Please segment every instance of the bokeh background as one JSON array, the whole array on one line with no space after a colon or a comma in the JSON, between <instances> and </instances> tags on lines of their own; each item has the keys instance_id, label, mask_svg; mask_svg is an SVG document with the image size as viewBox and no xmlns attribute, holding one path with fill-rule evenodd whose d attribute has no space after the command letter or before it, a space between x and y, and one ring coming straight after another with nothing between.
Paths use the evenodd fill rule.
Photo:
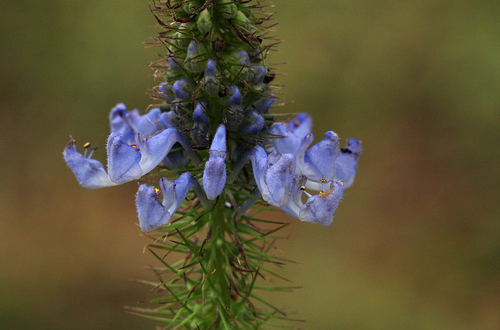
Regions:
<instances>
[{"instance_id":1,"label":"bokeh background","mask_svg":"<svg viewBox=\"0 0 500 330\"><path fill-rule=\"evenodd\" d=\"M280 97L295 104L277 110L284 112L308 111L314 118L317 137L327 130L335 130L340 136L361 138L364 148L355 185L348 190L329 228L292 221L284 234L291 237L278 243L277 255L298 261L278 271L295 285L306 287L293 294L284 293L271 297L275 304L300 313L292 316L308 321L294 325L303 329L500 329L500 145L500 1L485 1L274 0L279 23L277 35L286 41L269 58L269 62L288 62L276 82L288 86ZM101 148L94 157L105 162L104 144L108 131L107 113L119 101L144 111L150 102L145 90L156 84L147 66L163 49L145 49L142 43L157 32L146 0L98 1L47 0L43 1L1 1L0 6L0 230L0 329L153 329L156 323L123 313L123 305L134 305L150 296L149 288L130 282L130 278L153 278L143 267L156 262L143 249L148 240L140 235L134 207L135 183L94 191L82 189L61 158L69 134L81 142L90 141Z\"/></svg>"}]
</instances>

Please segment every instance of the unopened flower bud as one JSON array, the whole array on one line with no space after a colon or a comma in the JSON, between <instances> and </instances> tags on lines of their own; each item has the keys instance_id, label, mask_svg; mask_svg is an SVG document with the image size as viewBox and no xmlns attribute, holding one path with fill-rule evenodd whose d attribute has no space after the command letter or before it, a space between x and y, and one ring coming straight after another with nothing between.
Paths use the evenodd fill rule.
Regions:
<instances>
[{"instance_id":1,"label":"unopened flower bud","mask_svg":"<svg viewBox=\"0 0 500 330\"><path fill-rule=\"evenodd\" d=\"M236 130L240 124L244 115L242 107L242 97L240 91L236 85L230 85L230 96L226 103L228 109L226 113L227 126L228 130Z\"/></svg>"},{"instance_id":2,"label":"unopened flower bud","mask_svg":"<svg viewBox=\"0 0 500 330\"><path fill-rule=\"evenodd\" d=\"M185 117L187 112L185 108L189 106L185 101L190 99L193 91L196 86L195 82L188 78L184 78L175 82L173 86L173 91L176 98L172 103L171 108L174 112L178 118L186 119Z\"/></svg>"},{"instance_id":3,"label":"unopened flower bud","mask_svg":"<svg viewBox=\"0 0 500 330\"><path fill-rule=\"evenodd\" d=\"M236 5L233 2L233 0L220 0L216 1L216 7L221 14L224 18L229 19L233 18L236 14L238 10Z\"/></svg>"},{"instance_id":4,"label":"unopened flower bud","mask_svg":"<svg viewBox=\"0 0 500 330\"><path fill-rule=\"evenodd\" d=\"M197 12L198 7L202 4L201 1L197 0L192 0L188 1L184 1L183 4L183 8L186 13L190 15L196 14Z\"/></svg>"},{"instance_id":5,"label":"unopened flower bud","mask_svg":"<svg viewBox=\"0 0 500 330\"><path fill-rule=\"evenodd\" d=\"M185 66L188 71L193 72L195 73L200 72L203 70L203 65L200 60L199 43L195 41L191 41L189 45L187 50L187 54L185 62Z\"/></svg>"},{"instance_id":6,"label":"unopened flower bud","mask_svg":"<svg viewBox=\"0 0 500 330\"><path fill-rule=\"evenodd\" d=\"M264 118L255 110L251 109L252 110L247 110L245 113L245 118L248 123L241 131L241 133L251 136L255 136L256 135L261 131L264 126L265 122Z\"/></svg>"},{"instance_id":7,"label":"unopened flower bud","mask_svg":"<svg viewBox=\"0 0 500 330\"><path fill-rule=\"evenodd\" d=\"M259 99L255 101L252 105L259 113L264 114L269 114L269 111L270 107L275 100L276 99L271 97L269 98ZM272 93L271 96L274 96Z\"/></svg>"},{"instance_id":8,"label":"unopened flower bud","mask_svg":"<svg viewBox=\"0 0 500 330\"><path fill-rule=\"evenodd\" d=\"M197 22L197 26L200 32L203 34L210 32L213 26L211 17L209 12L208 9L204 9L199 15Z\"/></svg>"},{"instance_id":9,"label":"unopened flower bud","mask_svg":"<svg viewBox=\"0 0 500 330\"><path fill-rule=\"evenodd\" d=\"M195 143L199 147L207 147L211 144L208 138L209 126L209 120L204 112L204 108L206 109L208 103L202 100L198 104L194 111L193 116L193 125L190 133L191 137Z\"/></svg>"},{"instance_id":10,"label":"unopened flower bud","mask_svg":"<svg viewBox=\"0 0 500 330\"><path fill-rule=\"evenodd\" d=\"M252 80L252 87L258 90L259 91L265 91L267 88L264 83L264 80L266 76L266 71L265 67L261 66L256 66L255 68L254 66L255 72L255 74Z\"/></svg>"},{"instance_id":11,"label":"unopened flower bud","mask_svg":"<svg viewBox=\"0 0 500 330\"><path fill-rule=\"evenodd\" d=\"M217 80L218 71L217 70L215 65L215 61L211 59L210 58L207 62L206 68L204 72L204 75L203 88L207 94L211 96L215 96L218 94L219 90L219 84Z\"/></svg>"},{"instance_id":12,"label":"unopened flower bud","mask_svg":"<svg viewBox=\"0 0 500 330\"><path fill-rule=\"evenodd\" d=\"M242 11L237 11L236 15L235 16L232 21L235 26L241 27L245 29L248 28L250 21Z\"/></svg>"},{"instance_id":13,"label":"unopened flower bud","mask_svg":"<svg viewBox=\"0 0 500 330\"><path fill-rule=\"evenodd\" d=\"M188 46L191 40L186 33L188 32L184 30L184 31L181 32L180 30L173 34L173 40L174 42L179 48L184 49Z\"/></svg>"}]
</instances>

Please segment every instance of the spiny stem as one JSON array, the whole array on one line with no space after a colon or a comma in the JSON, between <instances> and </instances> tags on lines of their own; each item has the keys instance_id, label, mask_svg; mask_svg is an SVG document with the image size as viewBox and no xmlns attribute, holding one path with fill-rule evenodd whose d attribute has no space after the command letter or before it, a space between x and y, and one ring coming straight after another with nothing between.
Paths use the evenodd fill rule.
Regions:
<instances>
[{"instance_id":1,"label":"spiny stem","mask_svg":"<svg viewBox=\"0 0 500 330\"><path fill-rule=\"evenodd\" d=\"M225 231L226 223L225 225L224 198L221 194L216 204L212 216L213 231L217 233L217 237L215 242L216 246L216 255L215 284L221 292L220 296L222 300L223 306L222 310L219 310L219 314L225 313L229 310L231 293L230 292L229 285L226 278L226 270L229 266L227 260L224 256L226 247L225 235ZM222 318L218 318L218 326L220 323Z\"/></svg>"}]
</instances>

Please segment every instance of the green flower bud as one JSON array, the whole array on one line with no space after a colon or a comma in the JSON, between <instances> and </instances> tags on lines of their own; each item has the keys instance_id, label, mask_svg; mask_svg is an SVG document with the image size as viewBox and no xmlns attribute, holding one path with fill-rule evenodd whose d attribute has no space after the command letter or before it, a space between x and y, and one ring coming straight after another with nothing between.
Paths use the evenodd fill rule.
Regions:
<instances>
[{"instance_id":1,"label":"green flower bud","mask_svg":"<svg viewBox=\"0 0 500 330\"><path fill-rule=\"evenodd\" d=\"M249 4L240 4L239 6L239 10L247 17L251 17L252 15L252 9Z\"/></svg>"},{"instance_id":2,"label":"green flower bud","mask_svg":"<svg viewBox=\"0 0 500 330\"><path fill-rule=\"evenodd\" d=\"M245 15L242 11L237 11L236 16L234 17L232 21L233 21L234 25L247 29L250 22L250 21Z\"/></svg>"},{"instance_id":3,"label":"green flower bud","mask_svg":"<svg viewBox=\"0 0 500 330\"><path fill-rule=\"evenodd\" d=\"M216 7L217 9L221 14L224 18L229 19L233 18L236 14L238 10L237 6L234 4L232 0L220 0L216 2L217 6Z\"/></svg>"},{"instance_id":4,"label":"green flower bud","mask_svg":"<svg viewBox=\"0 0 500 330\"><path fill-rule=\"evenodd\" d=\"M197 26L200 33L204 35L205 34L211 31L211 30L213 26L209 10L205 8L199 15L197 22Z\"/></svg>"}]
</instances>

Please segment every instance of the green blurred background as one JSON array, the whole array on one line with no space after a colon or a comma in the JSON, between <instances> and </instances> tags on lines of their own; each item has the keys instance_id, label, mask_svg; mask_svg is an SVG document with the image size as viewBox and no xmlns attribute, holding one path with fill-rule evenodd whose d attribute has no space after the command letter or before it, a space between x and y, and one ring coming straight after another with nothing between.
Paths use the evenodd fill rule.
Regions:
<instances>
[{"instance_id":1,"label":"green blurred background","mask_svg":"<svg viewBox=\"0 0 500 330\"><path fill-rule=\"evenodd\" d=\"M361 138L364 148L355 185L347 191L330 228L295 221L283 232L291 237L279 243L275 253L298 262L278 271L304 290L271 296L275 304L301 313L293 316L308 321L295 325L304 329L500 329L500 147L500 1L415 1L275 0L279 36L285 40L277 52L270 55L269 62L288 62L276 83L286 84L283 101L296 101L293 105L277 109L283 112L307 111L313 115L318 139L325 131L334 129L341 137ZM153 278L143 267L157 263L142 249L148 240L140 235L134 207L135 183L94 191L82 189L61 158L69 134L81 142L90 141L101 148L94 157L104 162L109 110L118 102L125 102L129 108L145 109L150 101L145 91L156 84L147 65L164 49L144 49L143 42L156 33L147 0L99 1L40 1L1 1L0 6L0 151L0 252L0 329L153 329L156 324L124 313L122 305L132 305L151 296L148 288L129 282L129 278Z\"/></svg>"}]
</instances>

